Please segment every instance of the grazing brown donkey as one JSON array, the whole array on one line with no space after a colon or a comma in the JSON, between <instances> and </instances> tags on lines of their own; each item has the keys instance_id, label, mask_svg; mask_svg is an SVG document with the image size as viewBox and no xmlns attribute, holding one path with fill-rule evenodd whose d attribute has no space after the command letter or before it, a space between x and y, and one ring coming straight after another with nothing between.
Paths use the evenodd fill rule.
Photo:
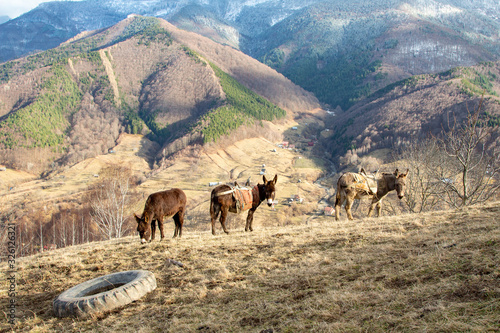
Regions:
<instances>
[{"instance_id":1,"label":"grazing brown donkey","mask_svg":"<svg viewBox=\"0 0 500 333\"><path fill-rule=\"evenodd\" d=\"M243 197L237 198L240 196L238 192L241 188L236 187L236 188L229 185L220 185L213 189L211 193L210 209L212 232L215 236L215 222L220 212L220 221L223 231L228 234L225 223L228 212L237 212L245 210L249 210L246 221L245 231L253 231L252 225L254 213L262 201L267 200L268 207L273 205L275 194L275 185L277 181L277 175L273 178L275 179L268 181L264 175L263 178L264 184L257 184L251 189L244 189L247 191L251 192L251 203L247 202L242 202Z\"/></svg>"},{"instance_id":2,"label":"grazing brown donkey","mask_svg":"<svg viewBox=\"0 0 500 333\"><path fill-rule=\"evenodd\" d=\"M371 217L375 208L377 212L377 216L381 216L382 200L390 191L396 190L399 199L404 198L406 185L405 183L409 170L404 173L399 173L397 168L394 173L382 173L379 177L378 173L374 175L367 175L363 168L359 174L353 173L346 173L341 176L337 183L335 210L335 218L339 221L341 205L345 202L345 208L348 219L353 220L351 209L354 199L360 199L366 196L372 197L372 202L367 217Z\"/></svg>"},{"instance_id":3,"label":"grazing brown donkey","mask_svg":"<svg viewBox=\"0 0 500 333\"><path fill-rule=\"evenodd\" d=\"M153 193L147 198L143 214L139 218L135 213L134 215L138 223L137 232L138 230L142 243L153 240L155 237L156 222L158 222L161 237L160 242L164 237L164 231L163 220L165 216L173 216L175 224L174 238L178 236L182 237L182 228L184 220L185 209L187 200L185 193L181 189L175 188L174 189Z\"/></svg>"}]
</instances>

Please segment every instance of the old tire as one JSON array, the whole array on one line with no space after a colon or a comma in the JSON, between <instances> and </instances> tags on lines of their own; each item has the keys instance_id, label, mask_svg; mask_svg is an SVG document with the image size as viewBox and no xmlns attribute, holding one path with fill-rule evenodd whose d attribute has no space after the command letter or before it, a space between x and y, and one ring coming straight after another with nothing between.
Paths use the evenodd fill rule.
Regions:
<instances>
[{"instance_id":1,"label":"old tire","mask_svg":"<svg viewBox=\"0 0 500 333\"><path fill-rule=\"evenodd\" d=\"M107 311L126 305L142 297L156 288L156 280L153 273L145 270L131 270L102 276L85 282L75 286L61 293L53 302L53 306L54 312L57 317L65 317L69 316L84 317L91 314Z\"/></svg>"}]
</instances>

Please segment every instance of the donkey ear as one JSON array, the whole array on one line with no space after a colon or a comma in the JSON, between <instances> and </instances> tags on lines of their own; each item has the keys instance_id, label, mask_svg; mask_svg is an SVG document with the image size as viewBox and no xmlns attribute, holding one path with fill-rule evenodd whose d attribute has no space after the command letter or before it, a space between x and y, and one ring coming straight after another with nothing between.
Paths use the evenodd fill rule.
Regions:
<instances>
[{"instance_id":1,"label":"donkey ear","mask_svg":"<svg viewBox=\"0 0 500 333\"><path fill-rule=\"evenodd\" d=\"M278 174L276 174L273 180L274 184L278 183L277 182L277 177L278 179L277 175Z\"/></svg>"},{"instance_id":2,"label":"donkey ear","mask_svg":"<svg viewBox=\"0 0 500 333\"><path fill-rule=\"evenodd\" d=\"M409 171L409 169L407 169L405 174L402 174L403 177L406 177L408 175Z\"/></svg>"},{"instance_id":3,"label":"donkey ear","mask_svg":"<svg viewBox=\"0 0 500 333\"><path fill-rule=\"evenodd\" d=\"M140 218L134 213L134 216L137 222L139 223L140 222Z\"/></svg>"},{"instance_id":4,"label":"donkey ear","mask_svg":"<svg viewBox=\"0 0 500 333\"><path fill-rule=\"evenodd\" d=\"M267 180L264 174L263 177L263 181L265 185L267 182Z\"/></svg>"},{"instance_id":5,"label":"donkey ear","mask_svg":"<svg viewBox=\"0 0 500 333\"><path fill-rule=\"evenodd\" d=\"M394 174L397 178L399 174L399 170L396 168L395 172L394 170Z\"/></svg>"}]
</instances>

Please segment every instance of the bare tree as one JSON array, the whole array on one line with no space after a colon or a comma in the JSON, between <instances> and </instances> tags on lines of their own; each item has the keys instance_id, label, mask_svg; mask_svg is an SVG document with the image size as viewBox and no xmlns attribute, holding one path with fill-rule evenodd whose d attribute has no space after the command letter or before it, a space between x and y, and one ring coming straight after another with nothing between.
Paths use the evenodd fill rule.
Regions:
<instances>
[{"instance_id":1,"label":"bare tree","mask_svg":"<svg viewBox=\"0 0 500 333\"><path fill-rule=\"evenodd\" d=\"M126 219L125 214L125 210L129 203L129 192L131 184L131 174L130 169L118 166L108 168L101 173L103 180L98 183L94 186L88 199L91 207L91 215L92 219L96 224L100 233L108 239L123 237L126 231L125 224Z\"/></svg>"},{"instance_id":2,"label":"bare tree","mask_svg":"<svg viewBox=\"0 0 500 333\"><path fill-rule=\"evenodd\" d=\"M404 160L405 166L411 170L407 179L407 192L404 198L404 201L410 213L417 213L434 209L439 202L442 202L442 186L440 182L435 180L433 176L435 171L443 163L439 159L442 153L436 139L431 138L422 140L411 140L409 144L404 145L396 157L396 160Z\"/></svg>"},{"instance_id":3,"label":"bare tree","mask_svg":"<svg viewBox=\"0 0 500 333\"><path fill-rule=\"evenodd\" d=\"M446 157L450 158L448 165L444 165L436 171L439 171L438 177L444 186L446 194L445 198L450 205L458 207L485 202L500 188L500 151L491 145L498 135L498 126L488 126L488 119L480 116L483 105L483 97L477 107L471 113L467 105L467 115L465 121L459 122L455 116L453 122L449 121L449 131L443 131L442 135L438 140Z\"/></svg>"}]
</instances>

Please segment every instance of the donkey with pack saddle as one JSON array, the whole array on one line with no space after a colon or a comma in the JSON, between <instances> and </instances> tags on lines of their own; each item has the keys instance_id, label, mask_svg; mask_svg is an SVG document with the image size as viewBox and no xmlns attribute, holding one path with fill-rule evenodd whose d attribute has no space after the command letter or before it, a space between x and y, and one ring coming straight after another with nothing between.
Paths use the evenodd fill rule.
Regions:
<instances>
[{"instance_id":1,"label":"donkey with pack saddle","mask_svg":"<svg viewBox=\"0 0 500 333\"><path fill-rule=\"evenodd\" d=\"M215 235L215 221L220 213L220 222L223 230L227 235L229 232L226 228L225 222L227 217L228 212L237 213L242 211L249 210L246 221L245 231L253 231L252 225L254 212L265 199L269 207L274 206L275 191L275 187L277 180L277 174L274 179L269 181L263 175L263 180L264 184L258 184L252 187L241 187L236 184L234 186L226 184L220 185L213 189L211 193L210 208L212 235Z\"/></svg>"},{"instance_id":2,"label":"donkey with pack saddle","mask_svg":"<svg viewBox=\"0 0 500 333\"><path fill-rule=\"evenodd\" d=\"M376 208L377 216L381 216L382 204L382 199L391 191L396 190L399 200L405 196L406 180L409 170L407 169L406 173L399 173L397 168L394 173L381 173L377 172L373 174L369 174L362 168L359 173L348 172L343 174L337 182L335 209L335 216L336 220L340 220L340 212L341 206L345 203L345 208L348 220L353 220L351 208L355 199L360 199L364 197L372 197L372 202L368 213L368 217L372 216L374 210Z\"/></svg>"}]
</instances>

